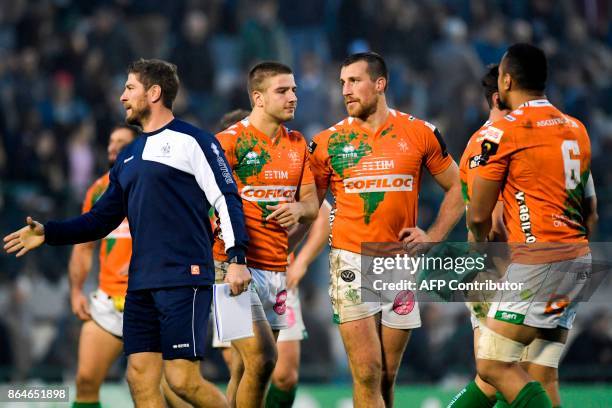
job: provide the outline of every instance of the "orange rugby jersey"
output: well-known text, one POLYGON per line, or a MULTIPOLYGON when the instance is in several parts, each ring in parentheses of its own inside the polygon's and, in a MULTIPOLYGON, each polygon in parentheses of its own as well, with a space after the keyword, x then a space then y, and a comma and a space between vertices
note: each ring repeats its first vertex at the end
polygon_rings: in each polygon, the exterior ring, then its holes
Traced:
MULTIPOLYGON (((111 296, 125 296, 127 290, 128 276, 121 275, 120 272, 129 265, 132 251, 132 244, 129 225, 126 217, 119 226, 101 241, 101 245, 99 253, 100 270, 99 277, 99 287, 107 294, 111 296)), ((82 208, 82 213, 88 212, 107 189, 109 184, 109 173, 106 173, 92 184, 88 190, 82 208)))
POLYGON ((446 170, 452 162, 440 133, 433 125, 398 111, 390 110, 387 120, 374 134, 362 127, 357 119, 349 117, 315 136, 310 146, 312 170, 319 190, 330 187, 335 199, 331 217, 332 223, 331 247, 361 253, 361 243, 366 242, 397 242, 401 228, 416 226, 419 188, 421 180, 421 170, 424 165, 432 175, 436 175, 446 170))
MULTIPOLYGON (((242 198, 246 227, 250 239, 247 254, 247 262, 249 266, 260 269, 283 272, 287 270, 288 238, 287 230, 273 221, 265 221, 266 217, 273 212, 267 206, 294 201, 299 193, 299 186, 315 183, 310 169, 309 156, 306 141, 300 133, 281 126, 274 141, 249 123, 248 117, 216 135, 224 151, 237 183, 238 190, 242 198)), ((216 228, 213 251, 215 260, 223 261, 227 258, 220 235, 220 228, 216 228)))
MULTIPOLYGON (((591 152, 590 141, 584 125, 576 119, 562 113, 546 100, 542 99, 529 101, 489 127, 483 136, 481 144, 481 163, 477 171, 480 177, 490 180, 503 182, 502 191, 504 206, 504 221, 509 234, 509 242, 529 244, 539 242, 587 243, 583 204, 584 192, 590 172, 591 152)), ((576 251, 570 249, 561 254, 556 250, 548 262, 573 258, 589 251, 586 246, 575 246, 576 251)))
POLYGON ((480 129, 473 134, 470 138, 463 153, 459 163, 459 169, 462 188, 462 194, 466 208, 469 203, 472 192, 473 181, 476 174, 474 170, 478 167, 482 148, 480 142, 486 130, 491 123, 490 121, 486 121, 480 129))

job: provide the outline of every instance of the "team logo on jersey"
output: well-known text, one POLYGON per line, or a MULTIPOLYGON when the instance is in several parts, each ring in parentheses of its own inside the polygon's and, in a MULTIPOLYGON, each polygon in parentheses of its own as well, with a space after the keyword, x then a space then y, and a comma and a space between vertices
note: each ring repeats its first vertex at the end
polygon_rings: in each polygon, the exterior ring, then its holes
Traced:
POLYGON ((291 150, 288 154, 290 160, 294 163, 295 163, 300 161, 300 157, 299 153, 294 150, 291 150))
POLYGON ((346 193, 352 193, 356 194, 360 193, 373 192, 404 191, 412 191, 413 187, 414 175, 396 174, 389 175, 365 176, 349 178, 343 180, 346 193))
POLYGON ((399 148, 402 153, 406 153, 409 149, 409 146, 407 142, 403 140, 399 142, 398 145, 399 148))
POLYGON ((354 146, 350 144, 346 144, 342 149, 341 157, 345 159, 354 158, 358 158, 358 155, 354 146))
POLYGON ((308 146, 309 153, 312 155, 315 150, 318 144, 313 141, 311 141, 308 146))
POLYGON ((245 186, 241 191, 241 196, 244 200, 253 202, 266 201, 292 201, 294 198, 297 191, 297 186, 245 186))
POLYGON ((200 269, 199 265, 191 265, 191 274, 194 275, 199 275, 200 273, 200 269))
POLYGON ((254 151, 251 151, 246 154, 246 164, 249 165, 256 165, 260 164, 259 154, 258 153, 254 151))
POLYGON ((355 280, 355 274, 353 271, 347 270, 343 270, 340 275, 343 281, 347 282, 351 282, 355 280))
POLYGON ((162 157, 166 157, 170 156, 171 148, 170 144, 167 141, 161 148, 162 157))

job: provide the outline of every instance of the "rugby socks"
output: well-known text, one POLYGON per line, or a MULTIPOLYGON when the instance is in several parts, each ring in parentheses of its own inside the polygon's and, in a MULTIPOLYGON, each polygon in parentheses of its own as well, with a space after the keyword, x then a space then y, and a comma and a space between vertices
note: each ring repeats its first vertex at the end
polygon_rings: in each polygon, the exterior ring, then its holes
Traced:
POLYGON ((99 401, 97 402, 78 402, 76 401, 72 403, 72 408, 101 408, 101 405, 99 401))
POLYGON ((552 408, 552 404, 546 392, 539 382, 528 382, 519 393, 515 399, 510 405, 511 408, 552 408))
POLYGON ((482 392, 474 381, 472 381, 454 397, 448 405, 447 408, 490 408, 494 406, 496 401, 495 400, 491 400, 482 392))
POLYGON ((510 405, 502 394, 498 391, 496 394, 497 403, 496 408, 508 408, 511 406, 510 405))
POLYGON ((293 387, 291 390, 287 391, 282 390, 278 388, 272 383, 270 386, 266 399, 265 408, 291 408, 295 399, 297 387, 293 387))

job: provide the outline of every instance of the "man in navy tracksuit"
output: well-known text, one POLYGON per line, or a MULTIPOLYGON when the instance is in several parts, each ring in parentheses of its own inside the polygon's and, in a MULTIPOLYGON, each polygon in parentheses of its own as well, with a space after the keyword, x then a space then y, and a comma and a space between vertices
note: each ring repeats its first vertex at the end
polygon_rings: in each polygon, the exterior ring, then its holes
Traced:
POLYGON ((5 237, 5 249, 20 256, 45 242, 51 245, 65 245, 101 239, 114 230, 127 215, 133 242, 133 252, 130 264, 128 288, 124 312, 124 345, 128 360, 127 380, 136 406, 165 406, 159 388, 162 369, 171 388, 181 397, 195 406, 223 407, 227 404, 221 392, 201 377, 198 365, 204 351, 206 328, 211 303, 214 268, 211 250, 212 234, 208 214, 211 205, 219 216, 230 266, 226 279, 235 295, 247 290, 250 279, 245 257, 248 239, 245 228, 241 200, 223 151, 214 136, 174 117, 171 108, 179 87, 176 66, 164 61, 142 59, 131 64, 121 101, 126 111, 126 122, 141 126, 144 132, 120 153, 110 173, 110 186, 89 213, 64 221, 51 221, 43 225, 28 217, 27 226, 5 237))

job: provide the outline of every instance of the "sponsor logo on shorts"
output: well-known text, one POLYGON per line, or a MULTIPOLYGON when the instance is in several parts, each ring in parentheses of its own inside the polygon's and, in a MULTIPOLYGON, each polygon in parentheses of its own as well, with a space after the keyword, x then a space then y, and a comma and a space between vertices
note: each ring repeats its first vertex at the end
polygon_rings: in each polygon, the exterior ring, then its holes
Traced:
POLYGON ((287 290, 283 290, 277 294, 275 303, 273 307, 274 312, 278 314, 278 315, 282 315, 285 314, 287 307, 286 303, 287 295, 287 290))
POLYGON ((341 271, 340 275, 343 281, 347 282, 351 282, 355 280, 355 273, 352 271, 348 270, 345 270, 341 271))
POLYGON ((294 198, 297 190, 297 186, 244 186, 241 192, 241 196, 244 200, 253 202, 264 201, 292 201, 294 198))
POLYGON ((495 319, 497 320, 504 321, 510 323, 516 324, 520 324, 524 323, 525 315, 513 312, 499 311, 497 311, 495 315, 495 319))
POLYGON ((174 349, 189 348, 190 346, 190 344, 188 343, 182 343, 180 344, 176 344, 172 345, 173 350, 174 349))
POLYGON ((200 273, 200 269, 199 265, 191 265, 191 274, 194 275, 199 275, 200 273))
POLYGON ((392 174, 390 175, 364 176, 344 179, 343 181, 346 193, 354 193, 354 194, 370 192, 408 191, 412 191, 413 187, 414 175, 396 174, 392 174))
POLYGON ((406 315, 410 313, 414 308, 415 303, 414 298, 414 294, 411 290, 406 290, 398 293, 395 298, 393 304, 392 308, 395 313, 399 315, 406 315))

